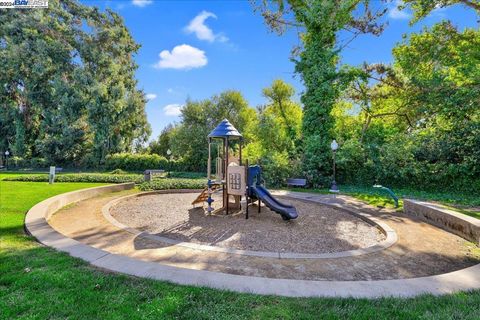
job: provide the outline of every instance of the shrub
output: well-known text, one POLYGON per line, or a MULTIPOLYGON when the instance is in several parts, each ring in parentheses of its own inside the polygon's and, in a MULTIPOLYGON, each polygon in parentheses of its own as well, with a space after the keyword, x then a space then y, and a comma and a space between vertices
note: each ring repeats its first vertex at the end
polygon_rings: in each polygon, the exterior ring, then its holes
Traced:
POLYGON ((116 175, 121 174, 127 174, 129 173, 121 169, 116 169, 114 170, 113 170, 109 173, 112 174, 116 175))
POLYGON ((168 177, 171 178, 186 178, 191 179, 206 178, 206 173, 198 172, 179 172, 171 171, 173 172, 168 172, 168 177))
POLYGON ((168 171, 180 171, 184 170, 184 165, 182 160, 167 160, 166 158, 156 154, 137 154, 123 153, 120 153, 107 156, 105 165, 107 170, 121 169, 128 171, 143 171, 149 169, 162 169, 168 171))
POLYGON ((263 179, 265 180, 265 184, 270 187, 279 187, 284 186, 287 178, 297 176, 301 176, 294 172, 294 164, 288 158, 288 154, 285 152, 281 153, 277 152, 273 152, 263 159, 261 163, 263 179))
POLYGON ((160 179, 149 182, 144 182, 139 185, 138 188, 143 191, 159 190, 178 189, 201 189, 205 188, 207 181, 204 179, 177 179, 163 178, 165 179, 160 179))
MULTIPOLYGON (((71 182, 114 183, 121 183, 132 182, 139 183, 143 182, 143 175, 137 174, 111 175, 113 174, 84 173, 78 174, 64 174, 56 175, 55 180, 57 182, 71 182)), ((49 174, 33 174, 35 175, 30 175, 7 177, 2 180, 9 181, 39 182, 49 182, 49 174)))

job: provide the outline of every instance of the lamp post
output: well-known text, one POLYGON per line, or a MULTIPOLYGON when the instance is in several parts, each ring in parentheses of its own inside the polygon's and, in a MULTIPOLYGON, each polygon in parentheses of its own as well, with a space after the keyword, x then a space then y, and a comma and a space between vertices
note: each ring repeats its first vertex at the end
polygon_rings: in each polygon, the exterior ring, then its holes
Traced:
POLYGON ((8 158, 10 154, 10 153, 7 149, 4 154, 5 154, 5 167, 7 171, 8 169, 8 158))
POLYGON ((336 183, 336 152, 338 148, 338 144, 334 138, 330 146, 333 153, 333 179, 331 185, 330 192, 337 193, 339 192, 339 190, 336 183))
POLYGON ((170 170, 172 166, 171 160, 172 162, 172 151, 169 149, 168 148, 166 152, 169 158, 169 163, 168 168, 169 170, 167 172, 167 177, 171 176, 170 175, 170 172, 168 172, 172 170, 170 170))

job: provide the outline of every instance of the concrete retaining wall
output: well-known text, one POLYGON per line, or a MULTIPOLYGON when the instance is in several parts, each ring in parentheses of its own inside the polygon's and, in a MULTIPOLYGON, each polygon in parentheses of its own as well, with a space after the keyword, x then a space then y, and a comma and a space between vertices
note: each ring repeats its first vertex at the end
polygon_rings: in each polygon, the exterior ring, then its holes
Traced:
POLYGON ((480 220, 434 204, 410 199, 404 199, 404 209, 405 213, 416 216, 427 222, 437 226, 445 230, 460 236, 478 245, 480 244, 480 220))

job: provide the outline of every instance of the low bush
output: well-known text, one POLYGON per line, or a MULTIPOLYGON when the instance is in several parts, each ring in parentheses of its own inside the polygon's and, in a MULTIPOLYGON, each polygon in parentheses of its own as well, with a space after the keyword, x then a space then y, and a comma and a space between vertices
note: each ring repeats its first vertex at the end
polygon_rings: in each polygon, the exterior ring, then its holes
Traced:
POLYGON ((186 171, 187 169, 183 160, 168 160, 164 157, 156 154, 142 154, 120 153, 107 156, 105 164, 105 169, 110 170, 119 169, 129 171, 144 171, 148 169, 162 169, 168 171, 186 171))
POLYGON ((167 169, 167 167, 170 167, 169 162, 167 159, 158 155, 120 153, 107 156, 105 164, 107 170, 119 169, 133 171, 143 171, 149 169, 167 169))
POLYGON ((123 174, 128 174, 128 172, 121 169, 116 169, 114 170, 113 170, 109 173, 112 174, 116 175, 123 174))
POLYGON ((171 171, 173 172, 168 172, 168 177, 171 178, 184 178, 193 179, 206 178, 206 173, 200 172, 177 172, 171 171))
POLYGON ((164 178, 148 182, 144 182, 139 185, 138 188, 143 191, 159 190, 178 189, 201 189, 205 188, 207 182, 206 179, 178 179, 164 178))
MULTIPOLYGON (((86 173, 81 173, 77 174, 64 174, 56 175, 55 180, 57 182, 89 182, 96 183, 123 183, 132 182, 139 183, 143 182, 143 175, 137 174, 122 174, 122 175, 86 173)), ((49 182, 49 174, 35 174, 33 175, 27 175, 7 177, 2 180, 9 181, 39 182, 49 182)))

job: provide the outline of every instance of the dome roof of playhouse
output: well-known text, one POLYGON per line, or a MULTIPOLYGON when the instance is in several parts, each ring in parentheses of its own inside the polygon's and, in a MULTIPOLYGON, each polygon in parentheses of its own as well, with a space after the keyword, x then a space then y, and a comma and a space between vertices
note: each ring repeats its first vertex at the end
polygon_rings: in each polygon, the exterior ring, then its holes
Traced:
POLYGON ((208 136, 208 138, 242 138, 242 136, 234 126, 226 119, 225 119, 220 122, 220 123, 208 136))

